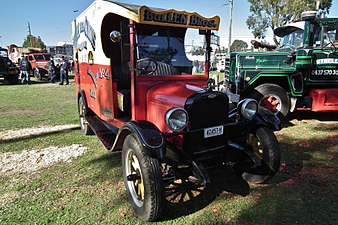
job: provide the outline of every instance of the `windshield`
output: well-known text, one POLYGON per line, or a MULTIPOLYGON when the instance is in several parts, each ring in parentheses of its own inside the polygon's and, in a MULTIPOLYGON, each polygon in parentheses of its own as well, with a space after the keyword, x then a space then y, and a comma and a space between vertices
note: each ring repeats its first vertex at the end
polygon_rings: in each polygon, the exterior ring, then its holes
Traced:
POLYGON ((43 55, 35 55, 35 59, 38 60, 50 60, 50 55, 49 54, 45 54, 43 55))
MULTIPOLYGON (((156 64, 157 69, 151 74, 160 76, 169 75, 181 75, 202 73, 204 74, 205 51, 203 48, 203 43, 189 44, 186 39, 187 28, 162 27, 149 25, 139 24, 137 39, 137 55, 138 63, 142 62, 143 66, 144 67, 151 64, 156 64)), ((144 75, 145 71, 139 71, 140 75, 144 75)), ((190 37, 190 30, 189 35, 190 37)))
POLYGON ((314 47, 320 47, 322 48, 331 47, 331 43, 332 45, 336 40, 335 41, 337 33, 336 35, 338 29, 337 25, 333 24, 335 25, 326 25, 318 27, 315 34, 315 40, 314 47))
POLYGON ((0 57, 8 57, 8 52, 5 50, 0 50, 0 57))
POLYGON ((295 49, 299 48, 303 46, 303 39, 304 31, 302 30, 297 30, 281 38, 280 45, 279 49, 295 49))

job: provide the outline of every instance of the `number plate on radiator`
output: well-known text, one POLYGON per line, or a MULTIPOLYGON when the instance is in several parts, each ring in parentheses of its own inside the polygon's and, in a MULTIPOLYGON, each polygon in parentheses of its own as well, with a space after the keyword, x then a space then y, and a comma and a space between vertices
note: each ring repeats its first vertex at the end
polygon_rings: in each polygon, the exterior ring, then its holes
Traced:
POLYGON ((222 135, 223 133, 223 128, 224 130, 223 126, 216 126, 218 127, 214 127, 206 128, 204 130, 204 138, 206 138, 222 135))

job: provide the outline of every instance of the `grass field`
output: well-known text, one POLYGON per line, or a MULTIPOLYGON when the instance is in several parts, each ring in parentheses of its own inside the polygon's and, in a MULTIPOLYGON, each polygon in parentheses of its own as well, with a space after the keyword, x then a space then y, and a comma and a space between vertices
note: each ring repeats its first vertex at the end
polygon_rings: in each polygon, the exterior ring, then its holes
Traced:
MULTIPOLYGON (((282 151, 282 162, 280 170, 270 184, 258 185, 250 185, 239 178, 229 169, 214 174, 215 182, 206 188, 197 188, 179 184, 166 192, 168 201, 166 205, 164 216, 156 224, 321 224, 338 224, 337 160, 338 146, 338 113, 315 114, 311 113, 297 113, 292 116, 289 122, 284 124, 282 131, 276 132, 282 151)), ((86 153, 79 157, 63 162, 59 162, 35 172, 0 173, 0 224, 144 224, 134 216, 127 198, 121 175, 121 156, 119 152, 113 153, 107 152, 95 136, 83 136, 78 127, 43 134, 3 140, 0 139, 0 156, 47 148, 52 146, 60 148, 78 144, 87 148, 86 153)), ((59 125, 78 124, 78 118, 74 83, 67 86, 45 83, 34 83, 30 85, 10 85, 0 84, 0 137, 11 130, 21 130, 26 128, 51 127, 59 125)))

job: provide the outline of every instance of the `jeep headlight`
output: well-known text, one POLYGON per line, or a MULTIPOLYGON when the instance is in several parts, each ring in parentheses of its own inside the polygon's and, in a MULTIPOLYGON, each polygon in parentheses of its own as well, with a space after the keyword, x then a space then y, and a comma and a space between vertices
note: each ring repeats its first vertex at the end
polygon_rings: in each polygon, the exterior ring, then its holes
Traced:
POLYGON ((182 108, 171 108, 165 115, 165 121, 168 128, 173 131, 176 132, 183 130, 187 125, 188 121, 188 113, 182 108))
POLYGON ((241 115, 245 117, 245 118, 250 120, 254 118, 258 110, 258 104, 256 100, 247 98, 249 99, 244 99, 238 103, 237 107, 241 114, 241 115))

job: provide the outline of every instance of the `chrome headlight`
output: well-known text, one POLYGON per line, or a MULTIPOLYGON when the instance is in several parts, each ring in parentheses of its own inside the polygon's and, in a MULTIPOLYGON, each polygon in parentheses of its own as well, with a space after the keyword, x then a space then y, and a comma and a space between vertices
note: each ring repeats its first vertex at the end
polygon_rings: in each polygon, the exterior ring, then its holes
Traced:
POLYGON ((188 121, 188 113, 182 108, 171 108, 165 115, 165 121, 168 128, 173 131, 176 132, 183 130, 187 125, 188 121))
POLYGON ((239 102, 237 106, 238 110, 240 111, 241 115, 245 117, 245 118, 250 120, 254 118, 258 110, 258 104, 256 100, 247 98, 249 99, 244 99, 239 102))

